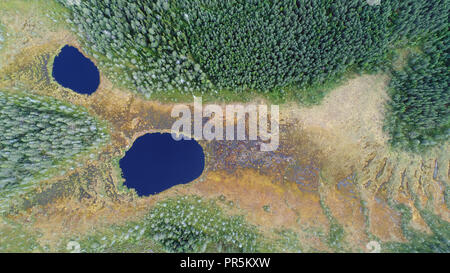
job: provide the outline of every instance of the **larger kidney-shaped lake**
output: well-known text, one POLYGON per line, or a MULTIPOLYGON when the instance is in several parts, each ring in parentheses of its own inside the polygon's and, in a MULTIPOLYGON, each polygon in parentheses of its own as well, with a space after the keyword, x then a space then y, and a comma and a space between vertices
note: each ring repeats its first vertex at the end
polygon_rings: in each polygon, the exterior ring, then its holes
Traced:
POLYGON ((201 175, 204 169, 205 163, 205 157, 202 147, 194 140, 185 140, 177 141, 172 138, 171 134, 165 133, 155 133, 153 134, 147 134, 138 138, 124 156, 119 162, 125 182, 126 187, 135 189, 139 196, 147 196, 151 194, 159 193, 172 187, 179 184, 184 184, 193 181, 201 175))
POLYGON ((57 82, 64 87, 68 88, 80 94, 87 94, 89 95, 93 93, 98 89, 100 82, 100 76, 99 71, 95 65, 90 59, 85 57, 77 48, 66 45, 61 50, 58 56, 55 57, 53 65, 52 75, 57 82))

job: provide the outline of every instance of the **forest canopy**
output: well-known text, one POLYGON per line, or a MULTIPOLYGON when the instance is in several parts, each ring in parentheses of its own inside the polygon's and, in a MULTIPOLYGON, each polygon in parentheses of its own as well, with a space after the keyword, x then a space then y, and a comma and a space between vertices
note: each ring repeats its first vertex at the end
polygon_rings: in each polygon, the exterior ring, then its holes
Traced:
POLYGON ((73 16, 69 19, 84 38, 87 47, 97 56, 103 56, 102 62, 117 83, 133 86, 133 90, 149 98, 153 92, 165 92, 173 90, 190 93, 195 91, 214 92, 224 89, 239 91, 250 89, 262 92, 274 92, 286 86, 303 87, 335 79, 349 69, 360 70, 375 70, 386 60, 386 55, 390 46, 401 37, 408 37, 441 28, 447 24, 448 1, 409 0, 405 1, 383 1, 381 5, 370 5, 364 0, 331 1, 327 0, 300 0, 294 1, 264 0, 236 0, 232 1, 212 0, 88 0, 75 4, 62 0, 57 0, 67 5, 73 16))
POLYGON ((39 98, 35 96, 0 91, 0 143, 0 191, 30 183, 37 177, 45 175, 57 166, 83 152, 104 142, 107 138, 105 127, 98 122, 82 108, 64 103, 52 98, 39 98))
POLYGON ((449 58, 449 32, 443 32, 432 35, 423 45, 420 53, 413 53, 408 57, 407 64, 403 70, 399 71, 393 71, 392 79, 390 83, 390 90, 391 100, 388 107, 389 113, 386 119, 386 128, 391 136, 391 143, 399 147, 415 150, 425 147, 432 146, 440 142, 448 140, 450 136, 450 108, 449 110, 450 97, 449 84, 450 74, 448 62, 449 58))

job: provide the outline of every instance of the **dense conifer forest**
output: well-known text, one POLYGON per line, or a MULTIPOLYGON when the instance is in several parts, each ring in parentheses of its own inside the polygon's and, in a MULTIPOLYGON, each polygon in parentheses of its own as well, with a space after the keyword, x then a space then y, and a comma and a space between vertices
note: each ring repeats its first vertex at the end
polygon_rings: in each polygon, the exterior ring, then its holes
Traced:
POLYGON ((0 91, 0 140, 0 190, 12 188, 32 182, 36 177, 44 175, 67 160, 72 160, 76 155, 89 150, 92 146, 97 146, 105 141, 107 137, 104 126, 100 124, 82 108, 64 103, 52 98, 39 98, 39 97, 0 91))
POLYGON ((410 55, 404 69, 400 71, 393 71, 393 77, 390 83, 391 95, 392 99, 389 104, 389 114, 386 120, 386 128, 392 137, 391 141, 394 145, 413 150, 419 150, 422 148, 434 145, 440 142, 448 140, 450 133, 450 113, 449 104, 450 100, 449 81, 450 75, 448 67, 449 53, 449 39, 448 32, 434 35, 428 41, 424 42, 421 52, 410 55))

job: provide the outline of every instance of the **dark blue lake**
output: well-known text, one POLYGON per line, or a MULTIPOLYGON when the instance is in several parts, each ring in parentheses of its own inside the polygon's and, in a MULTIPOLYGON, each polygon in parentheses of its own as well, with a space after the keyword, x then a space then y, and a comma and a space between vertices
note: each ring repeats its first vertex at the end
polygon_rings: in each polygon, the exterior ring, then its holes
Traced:
POLYGON ((64 87, 68 88, 80 94, 91 94, 96 91, 100 83, 100 76, 99 71, 93 62, 82 54, 77 48, 66 45, 62 49, 58 56, 55 57, 53 67, 52 75, 57 82, 64 87))
POLYGON ((204 169, 205 163, 205 157, 202 147, 194 140, 185 140, 175 141, 169 133, 155 133, 153 134, 147 134, 137 139, 131 148, 119 162, 125 182, 126 187, 135 189, 139 196, 147 196, 151 194, 159 193, 172 187, 179 184, 184 184, 193 181, 201 175, 204 169))

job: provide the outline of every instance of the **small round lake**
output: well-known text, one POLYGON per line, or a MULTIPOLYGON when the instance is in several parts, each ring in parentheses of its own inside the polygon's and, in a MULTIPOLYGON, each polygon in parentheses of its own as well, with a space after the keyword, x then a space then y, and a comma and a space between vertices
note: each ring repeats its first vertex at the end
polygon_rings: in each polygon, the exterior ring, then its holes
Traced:
POLYGON ((184 184, 193 181, 201 175, 204 169, 205 163, 205 157, 202 147, 194 140, 183 140, 177 141, 173 139, 171 134, 167 133, 155 133, 153 134, 147 134, 138 138, 124 156, 119 162, 125 182, 125 186, 135 189, 139 196, 147 196, 151 194, 159 193, 172 187, 179 184, 184 184))
POLYGON ((100 76, 99 71, 95 65, 90 59, 85 57, 77 48, 66 45, 62 49, 58 56, 55 57, 53 67, 52 76, 59 84, 80 94, 87 94, 89 95, 93 93, 98 89, 100 82, 100 76))

